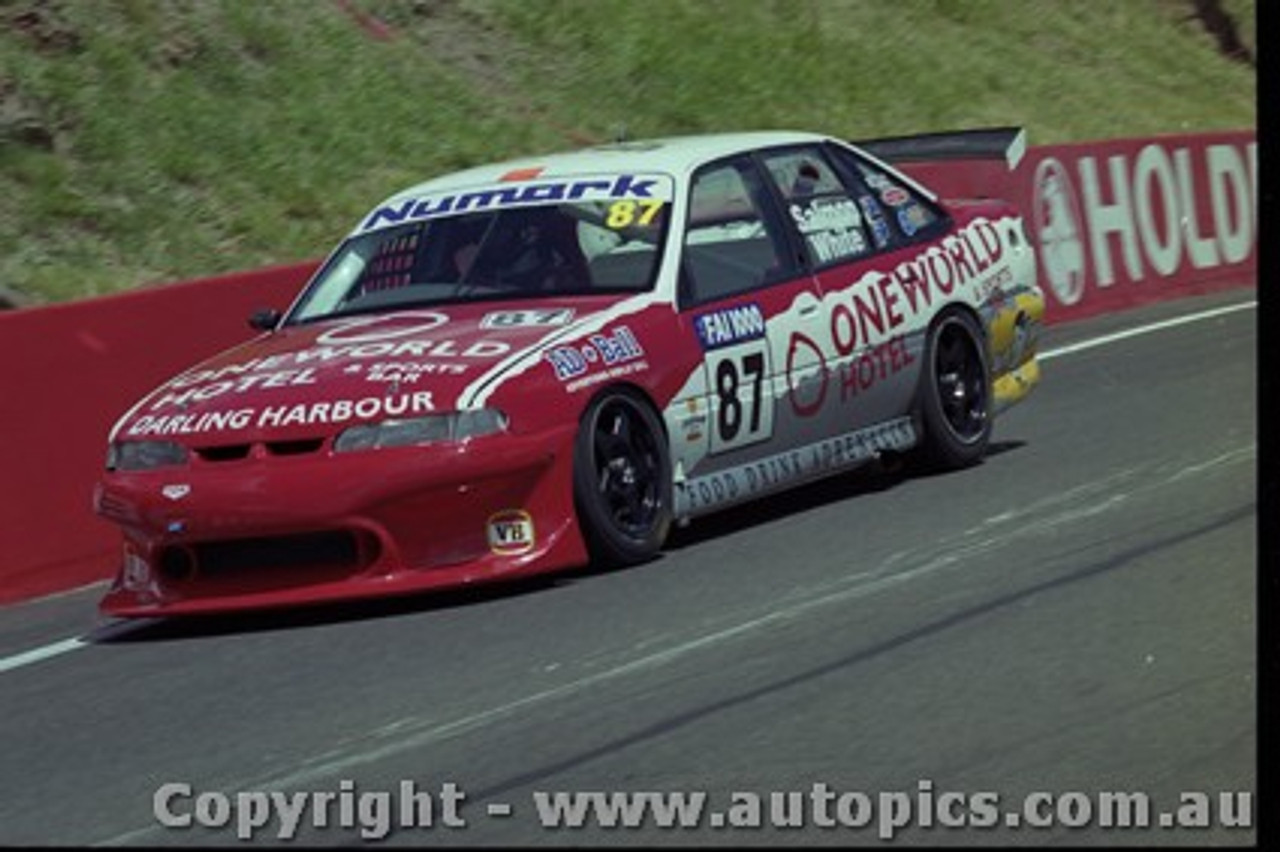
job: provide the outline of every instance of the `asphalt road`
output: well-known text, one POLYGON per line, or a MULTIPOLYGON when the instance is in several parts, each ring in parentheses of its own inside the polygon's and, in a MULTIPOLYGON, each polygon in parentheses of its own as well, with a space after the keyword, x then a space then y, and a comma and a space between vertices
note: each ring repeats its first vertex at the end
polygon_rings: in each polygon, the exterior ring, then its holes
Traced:
MULTIPOLYGON (((868 818, 856 796, 814 805, 823 795, 901 793, 930 827, 902 829, 896 843, 1252 843, 1248 829, 1120 831, 1097 826, 1103 793, 1142 792, 1155 814, 1177 808, 1184 793, 1254 792, 1257 772, 1257 313, 1251 307, 1078 350, 1071 345, 1145 324, 1255 298, 1239 290, 1049 330, 1044 383, 1032 398, 1000 420, 990 458, 976 468, 937 477, 868 471, 693 524, 652 564, 606 574, 588 572, 474 593, 293 614, 192 622, 112 623, 93 612, 101 586, 0 610, 0 844, 237 844, 234 829, 165 829, 153 816, 153 794, 163 783, 189 783, 192 792, 335 792, 330 818, 339 822, 342 793, 398 791, 403 780, 434 796, 431 828, 398 831, 384 842, 417 844, 876 844, 878 822, 859 829, 818 823, 868 818), (775 830, 694 829, 551 829, 538 826, 533 791, 707 791, 711 807, 726 813, 749 794, 786 790, 806 794, 805 827, 775 830), (1037 811, 1092 826, 944 829, 944 818, 984 819, 942 794, 998 795, 1001 815, 1033 790, 1066 797, 1037 811), (440 794, 447 783, 466 796, 451 812, 440 794)), ((359 829, 312 828, 308 811, 299 839, 313 845, 361 843, 359 829)), ((173 811, 192 814, 194 799, 177 798, 173 811)), ((258 836, 271 840, 281 824, 272 821, 258 836)))

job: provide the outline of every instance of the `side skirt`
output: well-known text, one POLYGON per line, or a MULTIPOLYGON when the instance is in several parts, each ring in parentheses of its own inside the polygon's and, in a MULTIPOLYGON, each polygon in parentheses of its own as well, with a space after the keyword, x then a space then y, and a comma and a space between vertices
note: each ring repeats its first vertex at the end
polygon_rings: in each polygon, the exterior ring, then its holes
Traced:
POLYGON ((674 480, 674 499, 675 517, 681 522, 769 494, 781 491, 864 464, 886 451, 905 452, 919 441, 917 428, 910 416, 904 416, 838 435, 791 450, 760 458, 752 462, 702 476, 687 478, 682 469, 677 468, 674 480))

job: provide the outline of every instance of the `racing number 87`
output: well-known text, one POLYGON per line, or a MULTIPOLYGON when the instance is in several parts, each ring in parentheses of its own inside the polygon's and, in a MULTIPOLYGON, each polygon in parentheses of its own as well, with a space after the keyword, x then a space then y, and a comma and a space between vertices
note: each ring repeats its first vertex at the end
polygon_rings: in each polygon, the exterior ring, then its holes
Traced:
POLYGON ((610 205, 606 222, 607 227, 614 229, 625 228, 634 224, 641 226, 648 226, 653 224, 655 218, 662 208, 664 202, 660 200, 644 200, 637 202, 626 200, 619 200, 610 205))
POLYGON ((768 438, 772 430, 772 400, 765 397, 764 390, 767 371, 766 348, 753 346, 749 351, 742 351, 742 346, 716 353, 719 357, 708 364, 713 384, 712 393, 715 399, 715 428, 712 433, 712 452, 721 452, 768 438))

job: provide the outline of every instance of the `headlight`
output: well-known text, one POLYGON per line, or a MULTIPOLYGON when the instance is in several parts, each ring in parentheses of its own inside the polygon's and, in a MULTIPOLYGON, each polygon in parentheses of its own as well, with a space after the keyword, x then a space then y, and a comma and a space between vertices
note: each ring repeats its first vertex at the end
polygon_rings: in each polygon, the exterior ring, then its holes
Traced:
POLYGON ((106 462, 106 470, 119 470, 123 471, 144 470, 184 464, 188 459, 188 452, 184 447, 173 442, 163 441, 128 441, 109 444, 106 462))
POLYGON ((505 430, 508 420, 502 412, 495 409, 480 409, 401 420, 388 420, 377 423, 354 426, 341 433, 334 442, 334 451, 339 452, 395 447, 446 441, 460 441, 505 430))

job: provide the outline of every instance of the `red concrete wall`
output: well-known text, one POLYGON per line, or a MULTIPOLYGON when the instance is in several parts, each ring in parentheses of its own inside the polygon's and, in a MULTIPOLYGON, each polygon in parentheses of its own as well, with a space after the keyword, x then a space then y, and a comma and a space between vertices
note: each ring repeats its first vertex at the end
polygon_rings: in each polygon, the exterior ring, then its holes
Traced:
MULTIPOLYGON (((91 512, 91 492, 103 465, 106 436, 116 420, 140 396, 172 374, 253 334, 245 320, 258 307, 285 307, 316 265, 308 263, 141 290, 77 303, 0 314, 0 604, 62 590, 112 576, 116 567, 117 533, 91 512)), ((1018 203, 1039 250, 1041 280, 1050 300, 1048 319, 1058 322, 1231 285, 1254 283, 1257 269, 1257 149, 1254 131, 1032 147, 1012 172, 1000 161, 913 163, 903 167, 944 197, 1001 196, 1018 203)))

